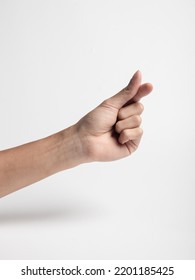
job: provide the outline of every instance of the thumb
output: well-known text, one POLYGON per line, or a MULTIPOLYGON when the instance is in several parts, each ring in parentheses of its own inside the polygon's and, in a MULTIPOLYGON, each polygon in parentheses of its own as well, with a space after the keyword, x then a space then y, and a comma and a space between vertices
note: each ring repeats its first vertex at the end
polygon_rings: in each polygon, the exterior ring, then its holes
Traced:
POLYGON ((141 72, 138 70, 133 76, 128 85, 129 86, 127 86, 119 92, 113 96, 106 100, 109 104, 110 105, 118 109, 119 109, 122 107, 136 95, 140 87, 141 83, 141 72))

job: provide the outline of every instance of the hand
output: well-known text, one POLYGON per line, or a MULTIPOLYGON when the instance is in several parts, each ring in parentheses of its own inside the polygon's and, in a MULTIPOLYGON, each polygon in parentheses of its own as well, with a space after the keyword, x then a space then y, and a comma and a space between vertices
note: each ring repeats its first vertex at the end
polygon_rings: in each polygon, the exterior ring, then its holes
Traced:
POLYGON ((76 125, 83 152, 87 155, 87 161, 110 161, 119 159, 127 156, 133 153, 138 148, 143 132, 140 127, 141 123, 141 118, 140 116, 143 111, 143 105, 137 101, 148 94, 152 91, 152 85, 148 83, 141 85, 141 72, 137 71, 132 78, 127 87, 126 87, 113 96, 104 101, 97 107, 82 118, 76 125))
POLYGON ((96 161, 109 161, 119 159, 129 155, 136 150, 141 140, 142 132, 140 127, 141 121, 140 116, 143 110, 143 105, 138 101, 144 96, 148 94, 152 89, 152 84, 145 84, 141 85, 141 74, 138 70, 134 75, 127 87, 121 90, 120 92, 104 101, 100 105, 85 116, 77 123, 59 132, 42 139, 6 150, 0 152, 0 197, 4 196, 28 185, 34 183, 60 171, 74 167, 85 162, 96 161))

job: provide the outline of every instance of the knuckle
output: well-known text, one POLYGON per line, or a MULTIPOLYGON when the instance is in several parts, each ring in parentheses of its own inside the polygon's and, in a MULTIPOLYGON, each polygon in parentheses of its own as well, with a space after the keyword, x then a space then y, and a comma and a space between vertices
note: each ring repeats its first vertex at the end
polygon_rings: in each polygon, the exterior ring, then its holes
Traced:
POLYGON ((144 108, 143 104, 139 102, 136 103, 136 110, 137 108, 138 112, 142 113, 140 112, 143 112, 144 108))
POLYGON ((135 86, 134 82, 132 80, 130 84, 128 84, 124 89, 123 87, 123 91, 125 94, 129 94, 129 92, 131 92, 133 87, 135 86))
POLYGON ((122 89, 123 94, 128 94, 129 92, 129 86, 126 86, 126 87, 122 89))
POLYGON ((118 118, 120 119, 124 119, 125 117, 124 112, 121 108, 118 113, 118 118))
POLYGON ((111 99, 112 98, 109 98, 105 100, 99 105, 102 107, 107 109, 105 110, 116 111, 117 107, 116 109, 115 106, 113 106, 111 99))
POLYGON ((134 115, 133 118, 135 125, 140 125, 142 120, 140 116, 141 115, 134 115))
POLYGON ((123 134, 125 138, 128 138, 129 137, 129 133, 128 130, 123 130, 123 134))
POLYGON ((143 130, 140 126, 139 128, 136 129, 138 129, 138 133, 140 136, 143 135, 143 130))

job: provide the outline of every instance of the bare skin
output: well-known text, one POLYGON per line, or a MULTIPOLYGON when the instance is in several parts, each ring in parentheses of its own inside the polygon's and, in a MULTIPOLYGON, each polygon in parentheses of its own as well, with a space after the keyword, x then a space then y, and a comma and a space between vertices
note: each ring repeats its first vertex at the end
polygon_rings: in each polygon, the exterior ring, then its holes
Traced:
POLYGON ((143 132, 140 127, 141 123, 141 118, 140 116, 143 111, 143 105, 138 101, 143 97, 149 94, 152 90, 152 85, 148 83, 141 85, 141 72, 137 71, 127 86, 118 93, 104 101, 75 124, 63 130, 48 137, 10 149, 0 151, 0 198, 22 188, 63 170, 74 167, 80 164, 96 161, 113 161, 130 155, 138 148, 143 132))

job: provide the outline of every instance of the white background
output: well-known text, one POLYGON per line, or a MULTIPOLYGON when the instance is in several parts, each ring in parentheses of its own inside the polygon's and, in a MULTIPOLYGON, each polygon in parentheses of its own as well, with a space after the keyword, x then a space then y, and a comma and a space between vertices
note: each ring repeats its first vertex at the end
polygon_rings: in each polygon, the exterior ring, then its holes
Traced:
POLYGON ((105 99, 126 86, 133 73, 139 68, 143 74, 143 82, 151 82, 154 86, 154 92, 143 101, 145 108, 143 119, 144 136, 139 150, 129 158, 109 163, 96 163, 88 164, 60 173, 6 197, 0 199, 0 259, 195 259, 195 177, 194 173, 195 159, 195 112, 194 108, 195 52, 195 22, 194 18, 195 2, 191 0, 176 1, 136 0, 102 0, 96 1, 90 0, 48 1, 44 0, 18 1, 0 0, 0 150, 44 137, 71 125, 105 99))

